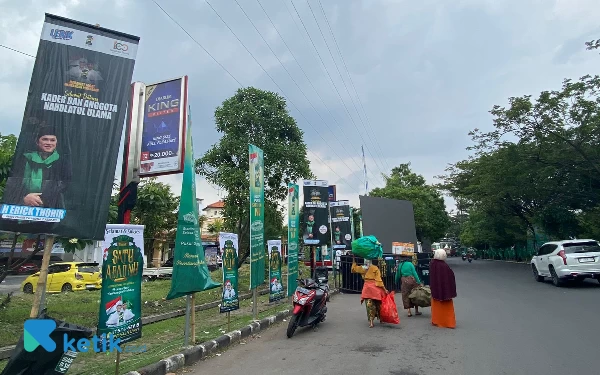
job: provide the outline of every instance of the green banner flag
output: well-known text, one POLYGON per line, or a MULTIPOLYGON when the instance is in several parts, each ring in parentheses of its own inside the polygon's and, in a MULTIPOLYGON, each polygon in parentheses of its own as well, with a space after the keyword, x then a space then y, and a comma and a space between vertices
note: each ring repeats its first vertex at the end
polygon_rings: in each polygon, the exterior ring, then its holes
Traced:
POLYGON ((253 145, 249 145, 249 165, 250 187, 250 285, 250 289, 254 289, 263 284, 265 277, 264 221, 264 164, 263 151, 259 148, 253 145))
POLYGON ((300 224, 299 209, 299 186, 294 184, 289 184, 288 187, 288 265, 287 288, 287 295, 288 297, 293 295, 297 286, 298 272, 299 228, 300 224))
POLYGON ((269 275, 270 285, 269 302, 277 301, 283 298, 285 294, 281 281, 282 281, 281 274, 282 255, 281 254, 281 240, 269 240, 267 245, 269 250, 269 275))
POLYGON ((142 330, 141 309, 142 305, 141 296, 141 286, 143 270, 143 247, 144 241, 143 232, 144 226, 140 225, 118 224, 108 224, 105 231, 104 252, 102 270, 102 287, 97 331, 99 337, 103 334, 110 335, 124 343, 141 338, 142 330))
POLYGON ((196 190, 193 154, 193 146, 191 132, 191 120, 189 117, 186 135, 185 158, 177 229, 175 245, 171 289, 166 298, 168 300, 184 296, 193 293, 219 287, 221 286, 212 280, 205 260, 205 256, 201 241, 201 235, 198 220, 198 207, 196 199, 196 190))
POLYGON ((222 303, 221 301, 220 312, 222 313, 239 309, 238 269, 238 235, 231 233, 219 233, 219 243, 221 248, 222 256, 223 284, 222 303))

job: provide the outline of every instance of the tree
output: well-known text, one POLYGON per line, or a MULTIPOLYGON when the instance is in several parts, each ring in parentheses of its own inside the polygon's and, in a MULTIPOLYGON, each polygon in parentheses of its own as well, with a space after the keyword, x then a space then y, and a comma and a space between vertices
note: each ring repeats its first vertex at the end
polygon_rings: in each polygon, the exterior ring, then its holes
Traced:
POLYGON ((379 197, 402 200, 407 200, 412 202, 414 210, 416 230, 418 240, 422 242, 425 238, 434 241, 443 237, 450 223, 443 198, 441 194, 436 187, 428 185, 423 177, 411 171, 410 164, 402 164, 392 170, 390 176, 384 176, 386 181, 385 187, 372 190, 369 195, 379 197))
POLYGON ((11 134, 5 135, 0 134, 0 202, 2 199, 5 185, 9 175, 12 163, 13 156, 15 151, 17 141, 17 137, 11 134))
POLYGON ((219 233, 223 232, 225 227, 224 225, 224 221, 221 219, 215 219, 212 223, 208 224, 207 229, 208 233, 215 236, 215 240, 217 240, 219 235, 219 233))
POLYGON ((288 112, 285 100, 278 94, 250 87, 237 90, 235 95, 225 101, 215 111, 216 130, 223 135, 218 143, 214 144, 202 157, 196 160, 196 172, 206 178, 209 183, 219 186, 226 192, 224 212, 226 228, 238 234, 240 239, 240 266, 249 254, 248 236, 249 232, 249 170, 248 143, 254 144, 264 151, 265 216, 269 215, 267 211, 272 204, 278 207, 278 202, 283 201, 287 195, 287 184, 298 180, 312 177, 302 132, 288 112))

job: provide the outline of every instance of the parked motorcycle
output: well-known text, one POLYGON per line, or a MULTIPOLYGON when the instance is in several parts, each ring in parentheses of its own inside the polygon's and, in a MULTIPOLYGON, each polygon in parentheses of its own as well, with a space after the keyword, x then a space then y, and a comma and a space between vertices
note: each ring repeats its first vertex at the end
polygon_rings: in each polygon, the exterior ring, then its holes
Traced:
POLYGON ((314 328, 320 323, 324 321, 326 316, 327 308, 326 304, 329 299, 329 287, 326 279, 320 279, 316 281, 312 279, 297 279, 298 286, 293 296, 293 311, 288 324, 287 333, 287 337, 291 338, 298 327, 305 327, 310 326, 314 328))

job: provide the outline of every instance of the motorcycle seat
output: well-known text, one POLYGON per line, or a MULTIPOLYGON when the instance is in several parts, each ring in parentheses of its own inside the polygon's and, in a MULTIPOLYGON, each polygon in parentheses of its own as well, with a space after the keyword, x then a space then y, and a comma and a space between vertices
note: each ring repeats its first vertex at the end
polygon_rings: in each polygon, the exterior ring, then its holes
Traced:
POLYGON ((314 297, 318 300, 322 299, 324 295, 325 294, 323 290, 319 289, 317 289, 316 292, 316 297, 314 297))

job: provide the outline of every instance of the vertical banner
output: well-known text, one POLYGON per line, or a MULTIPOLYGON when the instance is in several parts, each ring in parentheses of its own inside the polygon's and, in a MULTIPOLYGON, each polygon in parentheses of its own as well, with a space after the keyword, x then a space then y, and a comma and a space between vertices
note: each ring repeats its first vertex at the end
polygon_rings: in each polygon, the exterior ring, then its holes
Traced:
POLYGON ((219 287, 220 285, 212 280, 206 262, 198 221, 198 207, 196 199, 196 190, 193 154, 193 145, 191 133, 191 122, 188 117, 186 137, 185 156, 183 177, 174 254, 173 270, 171 288, 166 298, 168 300, 184 296, 193 293, 219 287))
POLYGON ((143 128, 140 158, 140 170, 139 175, 142 177, 162 175, 182 172, 184 161, 185 119, 185 111, 187 99, 187 76, 180 78, 145 86, 145 102, 143 120, 143 128))
POLYGON ((287 296, 289 297, 293 295, 297 286, 298 272, 299 231, 300 222, 299 207, 299 186, 295 184, 288 184, 288 254, 287 263, 288 267, 287 286, 287 296))
POLYGON ((0 230, 25 233, 44 233, 75 238, 103 240, 120 143, 139 38, 122 33, 52 15, 46 14, 30 83, 21 130, 0 209, 0 230))
POLYGON ((142 311, 141 288, 143 269, 144 226, 124 224, 107 224, 105 231, 105 238, 103 246, 104 252, 102 270, 102 284, 97 332, 98 337, 103 334, 110 335, 124 343, 138 339, 142 334, 142 311))
POLYGON ((336 186, 337 185, 329 185, 328 188, 328 199, 330 202, 337 201, 336 186))
POLYGON ((335 250, 345 250, 350 249, 353 237, 352 232, 350 210, 350 206, 348 201, 339 201, 337 202, 330 202, 330 215, 331 219, 332 241, 333 239, 332 248, 335 250))
POLYGON ((219 233, 219 243, 221 247, 222 255, 223 284, 222 303, 221 301, 220 312, 222 313, 239 309, 238 268, 238 235, 231 233, 219 233))
POLYGON ((264 164, 263 151, 259 148, 253 145, 249 145, 250 206, 250 289, 256 288, 264 283, 265 274, 264 223, 264 164))
POLYGON ((269 253, 269 275, 270 285, 269 302, 273 302, 284 298, 285 294, 281 281, 282 281, 281 274, 282 257, 281 250, 281 240, 269 240, 267 244, 269 253))
POLYGON ((325 245, 330 241, 329 224, 329 215, 328 208, 329 198, 327 181, 320 180, 312 181, 307 181, 304 181, 303 191, 304 195, 304 212, 305 226, 303 229, 303 240, 305 245, 309 245, 318 246, 325 245))

